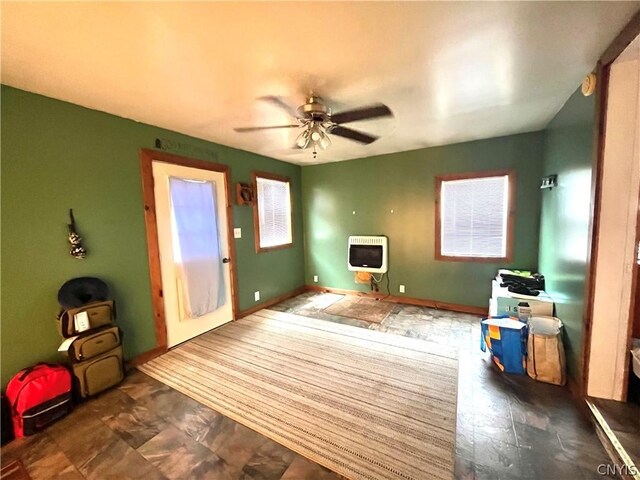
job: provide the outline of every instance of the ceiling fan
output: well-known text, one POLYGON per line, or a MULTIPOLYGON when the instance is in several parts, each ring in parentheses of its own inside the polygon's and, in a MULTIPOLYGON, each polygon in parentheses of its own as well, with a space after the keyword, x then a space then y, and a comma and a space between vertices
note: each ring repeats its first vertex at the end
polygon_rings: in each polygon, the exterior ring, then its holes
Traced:
POLYGON ((289 128, 304 128, 296 139, 293 148, 302 149, 313 147, 313 154, 315 159, 317 154, 316 145, 324 150, 332 144, 329 135, 336 135, 363 144, 369 144, 375 141, 380 137, 375 136, 342 126, 342 124, 369 119, 394 116, 391 111, 385 104, 377 104, 341 112, 333 113, 320 97, 312 95, 307 98, 307 102, 297 108, 293 107, 280 97, 276 96, 266 96, 258 98, 285 111, 297 121, 297 123, 286 125, 249 127, 235 128, 234 130, 241 133, 272 129, 289 128))

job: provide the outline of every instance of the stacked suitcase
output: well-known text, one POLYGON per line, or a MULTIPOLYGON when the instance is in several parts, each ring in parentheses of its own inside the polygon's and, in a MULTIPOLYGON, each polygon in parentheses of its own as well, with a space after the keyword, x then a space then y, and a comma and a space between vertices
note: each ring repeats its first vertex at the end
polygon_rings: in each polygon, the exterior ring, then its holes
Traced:
POLYGON ((88 303, 79 307, 69 308, 61 311, 57 319, 58 331, 65 339, 59 350, 67 357, 73 376, 75 394, 81 398, 86 398, 97 394, 121 382, 124 376, 123 363, 123 353, 120 330, 115 323, 116 316, 114 300, 101 300, 88 303))

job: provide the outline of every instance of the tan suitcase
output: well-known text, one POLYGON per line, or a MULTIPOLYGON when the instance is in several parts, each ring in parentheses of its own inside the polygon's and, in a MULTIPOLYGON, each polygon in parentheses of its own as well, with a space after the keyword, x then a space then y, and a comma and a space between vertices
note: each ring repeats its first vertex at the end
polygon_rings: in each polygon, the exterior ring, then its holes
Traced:
POLYGON ((121 344, 115 348, 92 358, 78 363, 72 363, 71 367, 73 373, 78 394, 84 398, 95 395, 121 382, 124 376, 123 365, 123 350, 121 344))
POLYGON ((121 338, 119 326, 112 326, 110 327, 105 327, 97 331, 79 336, 70 346, 66 353, 71 363, 76 363, 88 360, 114 349, 121 344, 121 338))
POLYGON ((85 312, 87 313, 89 327, 86 331, 113 324, 116 318, 115 307, 115 303, 111 300, 91 303, 81 307, 65 310, 61 312, 57 319, 57 325, 60 335, 66 338, 70 338, 84 332, 75 329, 75 315, 85 312))

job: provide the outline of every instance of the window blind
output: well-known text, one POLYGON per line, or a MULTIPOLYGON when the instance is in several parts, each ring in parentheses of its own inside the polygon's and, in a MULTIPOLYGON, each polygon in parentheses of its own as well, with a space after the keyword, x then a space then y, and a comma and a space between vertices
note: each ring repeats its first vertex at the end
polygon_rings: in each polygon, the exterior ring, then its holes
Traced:
POLYGON ((291 208, 290 185, 288 182, 258 177, 256 179, 257 191, 260 243, 260 248, 265 248, 289 244, 292 243, 291 208))
POLYGON ((441 255, 456 257, 506 257, 509 185, 509 175, 487 177, 442 181, 440 195, 441 255))

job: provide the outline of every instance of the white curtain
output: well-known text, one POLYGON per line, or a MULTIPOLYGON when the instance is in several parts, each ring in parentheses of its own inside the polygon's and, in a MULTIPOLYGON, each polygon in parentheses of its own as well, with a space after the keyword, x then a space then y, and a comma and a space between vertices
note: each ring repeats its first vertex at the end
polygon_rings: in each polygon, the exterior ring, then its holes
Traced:
POLYGON ((184 318, 188 319, 200 317, 216 310, 225 303, 225 288, 217 218, 216 186, 214 182, 189 180, 173 177, 169 177, 169 185, 173 217, 173 240, 179 285, 178 290, 182 302, 184 318))

